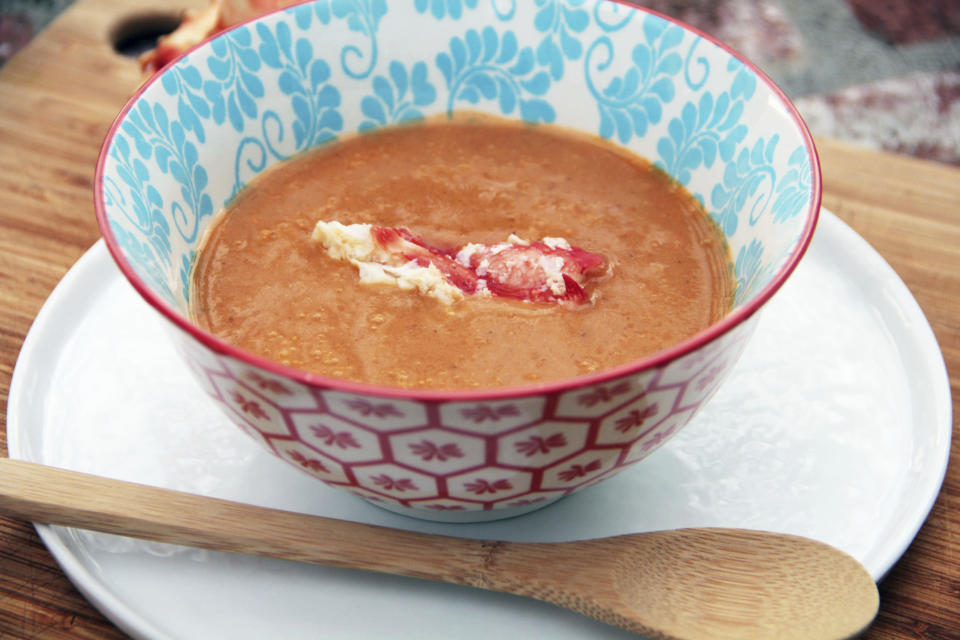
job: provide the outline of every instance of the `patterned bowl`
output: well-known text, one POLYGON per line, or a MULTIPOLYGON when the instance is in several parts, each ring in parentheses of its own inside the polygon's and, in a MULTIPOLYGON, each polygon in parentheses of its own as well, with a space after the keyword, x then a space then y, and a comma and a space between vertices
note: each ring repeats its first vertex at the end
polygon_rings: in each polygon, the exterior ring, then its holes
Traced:
POLYGON ((110 252, 129 281, 169 322, 176 345, 201 385, 238 426, 278 456, 315 477, 389 509, 423 519, 475 522, 525 513, 609 477, 650 454, 684 426, 715 391, 744 348, 760 308, 791 274, 811 238, 820 205, 819 165, 809 132, 786 97, 756 68, 704 34, 662 16, 614 2, 589 0, 410 0, 316 0, 241 25, 190 51, 153 78, 125 106, 106 138, 97 169, 95 192, 98 221, 110 252), (189 322, 187 281, 198 241, 217 210, 260 171, 305 149, 349 133, 463 108, 529 121, 556 123, 611 139, 654 161, 698 197, 728 239, 737 281, 735 308, 724 320, 672 348, 621 367, 557 383, 484 391, 416 392, 330 379, 286 367, 230 346, 189 322))

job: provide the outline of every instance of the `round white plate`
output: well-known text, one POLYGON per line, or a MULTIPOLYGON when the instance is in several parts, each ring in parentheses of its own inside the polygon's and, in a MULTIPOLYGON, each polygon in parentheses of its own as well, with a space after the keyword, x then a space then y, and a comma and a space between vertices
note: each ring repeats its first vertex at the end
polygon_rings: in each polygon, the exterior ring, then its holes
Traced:
MULTIPOLYGON (((919 307, 896 274, 868 244, 830 213, 825 211, 808 254, 790 281, 764 310, 756 335, 724 388, 686 429, 648 459, 616 477, 540 511, 514 519, 482 524, 456 525, 422 522, 393 514, 321 484, 266 453, 226 421, 195 385, 168 342, 163 322, 122 279, 101 243, 93 247, 70 271, 42 309, 23 346, 10 391, 7 426, 10 456, 107 476, 247 502, 396 527, 473 537, 547 541, 585 538, 676 527, 713 526, 758 528, 805 535, 831 544, 857 557, 878 580, 902 554, 927 516, 942 482, 948 458, 952 418, 948 380, 938 345, 919 307)), ((487 638, 492 637, 611 638, 632 636, 551 606, 517 597, 428 582, 176 547, 40 524, 38 531, 69 577, 93 603, 130 635, 151 638, 487 638)))

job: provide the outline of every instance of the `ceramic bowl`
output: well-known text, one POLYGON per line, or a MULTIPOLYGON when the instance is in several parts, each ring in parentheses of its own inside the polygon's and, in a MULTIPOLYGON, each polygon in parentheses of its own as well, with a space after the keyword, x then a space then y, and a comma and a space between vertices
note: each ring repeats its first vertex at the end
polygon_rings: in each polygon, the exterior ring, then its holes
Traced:
POLYGON ((811 239, 820 204, 819 166, 811 137, 791 103, 756 67, 704 34, 655 13, 608 1, 414 0, 407 2, 320 0, 266 15, 215 37, 164 68, 127 103, 107 136, 96 171, 96 209, 103 236, 120 269, 147 302, 169 320, 175 344, 206 391, 234 423, 276 455, 314 477, 392 510, 421 518, 450 521, 478 521, 522 514, 608 478, 651 454, 688 423, 719 386, 744 348, 760 309, 792 272, 811 239), (295 370, 235 348, 192 324, 188 318, 188 279, 197 244, 214 215, 259 172, 306 149, 352 133, 464 108, 527 121, 554 123, 608 138, 655 162, 699 199, 727 238, 737 284, 735 307, 723 320, 674 347, 615 369, 551 384, 476 391, 407 391, 326 378, 295 370))

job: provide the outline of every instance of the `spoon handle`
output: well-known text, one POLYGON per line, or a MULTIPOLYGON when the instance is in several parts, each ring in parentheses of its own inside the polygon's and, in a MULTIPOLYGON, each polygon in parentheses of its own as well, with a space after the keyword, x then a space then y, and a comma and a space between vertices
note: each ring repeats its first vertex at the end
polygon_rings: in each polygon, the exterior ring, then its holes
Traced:
POLYGON ((95 476, 24 461, 0 457, 0 512, 12 517, 218 551, 235 552, 333 566, 361 569, 460 583, 468 582, 470 574, 481 569, 488 542, 412 532, 250 505, 95 476))
MULTIPOLYGON (((604 611, 557 586, 568 578, 561 559, 576 565, 591 564, 590 558, 577 552, 590 542, 550 543, 520 543, 478 540, 420 533, 250 505, 100 477, 24 461, 0 457, 0 512, 12 517, 218 551, 233 552, 442 581, 518 594, 545 600, 619 626, 626 621, 604 615, 604 611)), ((597 578, 580 577, 590 583, 597 578)))

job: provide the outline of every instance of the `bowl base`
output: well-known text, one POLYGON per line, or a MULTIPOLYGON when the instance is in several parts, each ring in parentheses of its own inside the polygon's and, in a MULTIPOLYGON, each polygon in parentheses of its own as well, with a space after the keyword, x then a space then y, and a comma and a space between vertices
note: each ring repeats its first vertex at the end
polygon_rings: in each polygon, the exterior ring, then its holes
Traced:
POLYGON ((502 508, 490 510, 438 510, 414 508, 372 500, 365 500, 370 504, 388 511, 420 520, 448 523, 471 523, 488 522, 516 517, 539 510, 558 502, 562 498, 555 498, 521 506, 502 508))

